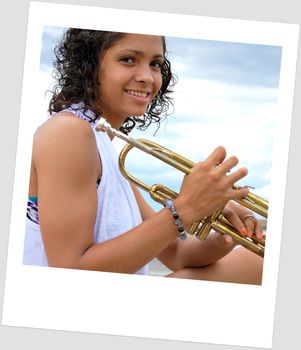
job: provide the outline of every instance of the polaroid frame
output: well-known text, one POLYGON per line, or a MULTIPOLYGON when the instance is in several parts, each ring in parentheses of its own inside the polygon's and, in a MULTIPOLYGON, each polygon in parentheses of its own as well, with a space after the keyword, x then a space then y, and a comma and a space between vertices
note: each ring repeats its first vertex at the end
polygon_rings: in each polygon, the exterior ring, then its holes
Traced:
POLYGON ((11 219, 2 322, 5 325, 152 338, 271 348, 272 341, 283 214, 295 75, 299 26, 297 25, 150 12, 71 5, 31 2, 29 14, 20 120, 11 219), (32 137, 37 125, 39 104, 33 107, 31 101, 36 101, 41 93, 39 86, 35 85, 35 77, 39 71, 42 30, 45 25, 86 28, 202 39, 275 45, 282 47, 282 61, 279 88, 279 97, 272 177, 268 232, 272 232, 267 243, 264 267, 263 282, 261 286, 151 277, 27 266, 22 265, 24 223, 31 156, 32 137), (256 338, 248 325, 256 326, 256 338))

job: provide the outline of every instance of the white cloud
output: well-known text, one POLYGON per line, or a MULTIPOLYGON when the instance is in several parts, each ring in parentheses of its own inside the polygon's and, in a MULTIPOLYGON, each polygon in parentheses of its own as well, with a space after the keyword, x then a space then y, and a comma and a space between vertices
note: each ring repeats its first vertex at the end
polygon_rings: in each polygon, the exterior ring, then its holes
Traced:
MULTIPOLYGON (((206 80, 190 78, 180 78, 175 89, 174 100, 176 115, 185 115, 198 120, 205 118, 213 122, 224 122, 229 118, 237 118, 238 121, 247 118, 254 117, 254 110, 258 112, 263 106, 267 109, 275 104, 277 97, 277 90, 270 88, 262 88, 247 86, 238 86, 225 84, 206 80)), ((261 123, 265 120, 269 121, 271 117, 270 113, 265 114, 260 117, 261 123)))

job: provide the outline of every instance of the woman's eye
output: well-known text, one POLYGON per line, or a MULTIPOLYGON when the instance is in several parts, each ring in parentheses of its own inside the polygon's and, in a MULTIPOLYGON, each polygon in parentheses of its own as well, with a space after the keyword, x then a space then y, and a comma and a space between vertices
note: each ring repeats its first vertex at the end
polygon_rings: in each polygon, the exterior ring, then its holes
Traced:
POLYGON ((135 62, 134 58, 132 57, 122 57, 121 60, 123 62, 131 64, 135 62))
POLYGON ((161 61, 153 61, 151 65, 156 68, 161 69, 161 68, 163 64, 161 61))

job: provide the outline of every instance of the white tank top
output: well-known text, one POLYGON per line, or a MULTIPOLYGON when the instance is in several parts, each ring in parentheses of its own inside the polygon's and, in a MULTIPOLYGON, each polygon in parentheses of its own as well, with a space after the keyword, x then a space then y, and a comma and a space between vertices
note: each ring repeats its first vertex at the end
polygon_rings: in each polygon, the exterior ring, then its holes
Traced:
MULTIPOLYGON (((66 109, 81 118, 89 121, 94 132, 102 165, 102 175, 100 183, 97 190, 98 198, 98 206, 94 232, 95 243, 99 243, 111 239, 127 231, 140 224, 142 220, 136 200, 129 182, 124 178, 120 172, 118 164, 118 155, 109 137, 106 133, 95 131, 95 124, 90 118, 94 117, 90 110, 84 114, 82 109, 74 109, 82 105, 78 104, 66 109)), ((27 218, 25 234, 23 264, 34 265, 47 266, 48 264, 41 235, 39 224, 34 222, 27 218)), ((149 270, 148 265, 146 265, 136 273, 139 274, 148 274, 149 270)))

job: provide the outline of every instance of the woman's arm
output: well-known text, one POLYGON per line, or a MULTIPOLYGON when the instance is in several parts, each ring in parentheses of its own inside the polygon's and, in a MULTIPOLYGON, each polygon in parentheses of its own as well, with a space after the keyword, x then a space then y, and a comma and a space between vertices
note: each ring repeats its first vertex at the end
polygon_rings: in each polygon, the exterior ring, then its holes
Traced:
MULTIPOLYGON (((38 180, 39 213, 41 229, 49 266, 127 273, 134 273, 154 258, 158 256, 176 240, 178 233, 174 221, 167 207, 153 215, 147 214, 147 219, 140 225, 113 239, 100 243, 94 243, 94 226, 96 217, 97 203, 96 181, 100 173, 100 163, 93 131, 87 123, 77 118, 63 116, 49 120, 35 135, 33 157, 38 180)), ((187 176, 183 182, 180 196, 174 201, 185 226, 195 221, 195 217, 206 216, 214 209, 220 207, 231 198, 241 198, 247 194, 247 189, 233 191, 232 184, 247 174, 245 169, 240 169, 229 176, 225 174, 238 163, 234 156, 224 161, 226 155, 224 149, 220 147, 213 152, 205 162, 197 164, 192 170, 192 174, 187 176), (204 202, 198 199, 204 197, 204 202), (219 167, 215 166, 222 163, 219 167)))
POLYGON ((94 133, 86 122, 74 117, 60 116, 49 121, 37 131, 34 141, 33 157, 38 179, 39 216, 41 229, 49 266, 133 273, 137 271, 171 243, 177 237, 177 230, 173 227, 171 218, 168 210, 164 210, 147 222, 111 240, 96 244, 94 240, 94 226, 96 217, 97 201, 96 182, 99 176, 100 164, 94 133), (155 232, 153 227, 161 227, 155 232))

